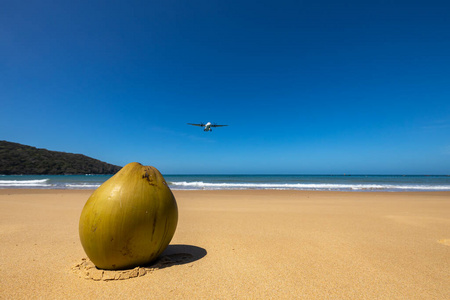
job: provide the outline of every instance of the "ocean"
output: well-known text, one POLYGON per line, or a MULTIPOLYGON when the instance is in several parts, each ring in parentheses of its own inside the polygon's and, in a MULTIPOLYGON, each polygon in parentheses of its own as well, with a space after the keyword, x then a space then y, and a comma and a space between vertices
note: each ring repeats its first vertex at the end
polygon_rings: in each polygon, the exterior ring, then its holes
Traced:
MULTIPOLYGON (((255 190, 293 190, 316 191, 387 191, 391 192, 408 191, 450 191, 450 176, 388 175, 164 175, 167 183, 172 190, 242 190, 246 189, 255 190)), ((17 188, 40 189, 95 189, 112 176, 110 175, 24 175, 18 176, 0 175, 0 189, 17 188)))

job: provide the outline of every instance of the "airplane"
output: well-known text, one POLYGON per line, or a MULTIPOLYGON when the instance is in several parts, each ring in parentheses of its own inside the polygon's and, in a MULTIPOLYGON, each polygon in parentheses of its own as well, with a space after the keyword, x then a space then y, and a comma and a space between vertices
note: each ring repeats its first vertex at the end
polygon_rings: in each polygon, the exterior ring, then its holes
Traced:
POLYGON ((211 127, 220 127, 229 126, 227 125, 221 125, 213 124, 210 122, 205 123, 207 124, 201 123, 199 124, 189 123, 186 124, 196 126, 203 127, 204 127, 204 131, 212 131, 211 127))

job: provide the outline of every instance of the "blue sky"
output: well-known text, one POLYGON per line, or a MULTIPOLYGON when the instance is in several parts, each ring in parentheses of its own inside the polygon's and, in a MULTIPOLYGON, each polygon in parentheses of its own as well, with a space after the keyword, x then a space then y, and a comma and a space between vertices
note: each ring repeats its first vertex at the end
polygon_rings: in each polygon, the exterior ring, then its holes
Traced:
POLYGON ((58 151, 80 153, 121 166, 133 161, 155 166, 165 174, 450 174, 450 1, 218 1, 214 0, 186 1, 65 1, 18 1, 2 0, 0 6, 0 139, 58 151), (185 124, 208 121, 230 125, 210 132, 185 124))

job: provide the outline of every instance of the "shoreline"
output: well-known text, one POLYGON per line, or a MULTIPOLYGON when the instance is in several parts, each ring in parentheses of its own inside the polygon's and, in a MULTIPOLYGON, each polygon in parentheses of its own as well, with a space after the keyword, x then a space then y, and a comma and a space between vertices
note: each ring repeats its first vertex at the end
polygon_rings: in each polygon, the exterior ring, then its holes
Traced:
MULTIPOLYGON (((366 194, 405 194, 428 193, 433 194, 440 193, 445 194, 450 196, 450 191, 442 190, 443 191, 428 190, 406 191, 392 191, 356 190, 352 191, 346 190, 308 190, 286 189, 217 189, 213 190, 207 189, 175 189, 171 188, 172 193, 209 192, 226 193, 245 192, 256 193, 260 192, 265 193, 326 193, 344 193, 353 194, 357 193, 366 194)), ((59 192, 64 193, 66 192, 83 193, 87 192, 92 193, 98 188, 80 189, 70 189, 48 188, 0 188, 0 195, 5 194, 13 194, 20 193, 27 194, 40 193, 38 194, 47 193, 57 193, 59 192)))
MULTIPOLYGON (((164 178, 172 190, 264 190, 272 191, 283 190, 308 191, 334 191, 369 192, 438 191, 450 191, 450 177, 438 176, 393 176, 389 175, 371 176, 326 176, 320 175, 316 176, 308 175, 168 175, 164 178)), ((71 176, 30 176, 19 177, 15 176, 7 176, 0 179, 0 188, 51 189, 95 189, 111 177, 102 175, 88 176, 75 175, 71 176)))
POLYGON ((78 235, 78 221, 83 206, 94 190, 26 189, 0 189, 0 281, 1 299, 45 298, 52 299, 128 298, 149 299, 173 298, 180 299, 204 298, 239 299, 246 298, 311 299, 326 298, 351 299, 450 299, 450 192, 394 192, 262 190, 173 190, 179 209, 179 220, 175 235, 164 255, 190 255, 191 259, 155 269, 141 277, 115 281, 94 281, 79 277, 70 269, 86 256, 81 246, 78 235))

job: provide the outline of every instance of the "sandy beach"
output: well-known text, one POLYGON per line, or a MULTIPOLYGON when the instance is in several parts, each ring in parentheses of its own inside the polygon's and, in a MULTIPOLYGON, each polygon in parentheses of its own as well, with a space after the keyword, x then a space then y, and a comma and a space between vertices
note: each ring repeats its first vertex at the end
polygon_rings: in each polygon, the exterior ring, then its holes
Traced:
POLYGON ((179 209, 179 221, 175 236, 163 256, 179 258, 170 264, 156 266, 143 276, 125 280, 99 281, 84 278, 73 271, 73 266, 80 263, 86 256, 79 241, 78 224, 80 213, 92 190, 24 190, 2 189, 0 193, 0 299, 7 299, 203 299, 450 299, 450 192, 383 193, 272 191, 174 191, 179 209))

